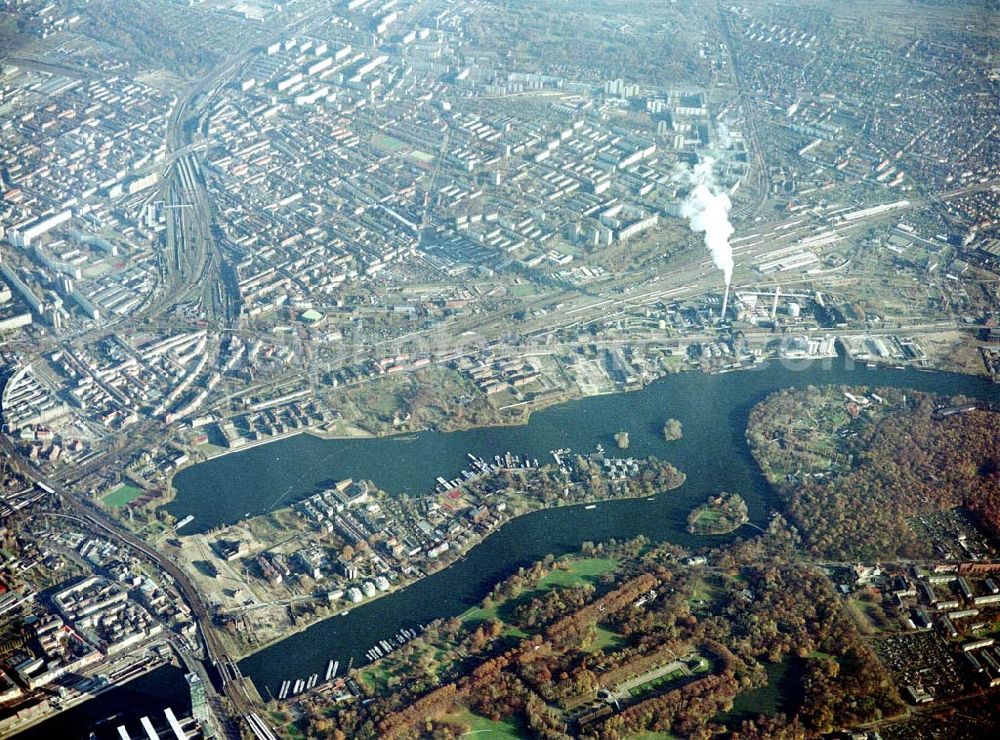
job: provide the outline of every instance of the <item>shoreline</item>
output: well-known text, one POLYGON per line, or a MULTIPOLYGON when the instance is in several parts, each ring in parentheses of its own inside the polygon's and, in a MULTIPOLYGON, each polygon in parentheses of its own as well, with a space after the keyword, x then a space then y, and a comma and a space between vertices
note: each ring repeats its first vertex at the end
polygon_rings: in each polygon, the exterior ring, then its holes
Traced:
MULTIPOLYGON (((124 680, 102 686, 98 690, 89 692, 69 701, 57 710, 30 719, 13 727, 10 735, 4 735, 0 731, 0 737, 13 737, 40 725, 84 704, 112 690, 123 687, 135 680, 145 676, 163 667, 177 664, 174 659, 169 661, 157 661, 151 664, 141 671, 124 680)), ((4 724, 0 722, 0 729, 4 724)))
POLYGON ((566 508, 591 506, 618 501, 634 501, 662 495, 679 489, 686 483, 687 475, 683 471, 679 471, 684 478, 676 486, 649 494, 644 493, 636 496, 622 496, 592 499, 569 503, 562 503, 530 509, 511 516, 470 546, 459 552, 458 556, 432 573, 427 573, 407 581, 360 603, 348 606, 334 613, 314 619, 256 647, 252 650, 246 652, 234 650, 233 654, 237 662, 254 655, 318 624, 353 611, 358 608, 372 604, 389 595, 404 591, 410 586, 447 569, 468 557, 469 553, 514 521, 530 514, 566 508))
MULTIPOLYGON (((321 432, 317 427, 305 427, 274 435, 263 439, 251 441, 234 448, 223 448, 218 452, 206 456, 202 459, 174 471, 174 475, 182 470, 213 460, 244 451, 301 435, 306 434, 322 440, 336 440, 371 439, 380 437, 368 433, 355 435, 345 435, 321 432)), ((173 474, 170 479, 172 485, 173 474)))
MULTIPOLYGON (((235 448, 225 448, 171 471, 165 485, 165 494, 157 503, 154 512, 172 502, 177 494, 172 482, 177 475, 185 470, 229 455, 298 436, 308 434, 321 440, 385 439, 432 432, 447 434, 469 431, 474 429, 505 428, 528 425, 535 413, 573 402, 605 396, 638 392, 675 375, 698 372, 708 375, 715 375, 736 372, 766 371, 772 363, 782 361, 777 358, 767 358, 758 364, 740 367, 728 367, 711 372, 694 367, 668 372, 645 383, 591 393, 575 392, 565 392, 525 410, 518 418, 505 419, 499 418, 484 424, 465 424, 449 429, 427 428, 400 430, 382 434, 369 432, 353 424, 361 433, 354 435, 344 435, 322 432, 316 427, 305 427, 247 443, 235 448)), ((979 379, 990 379, 982 373, 967 373, 958 368, 938 367, 904 368, 926 373, 953 374, 979 379)), ((845 360, 848 366, 861 367, 861 363, 839 354, 836 358, 819 358, 807 360, 810 365, 818 364, 824 365, 834 359, 845 360)), ((877 369, 888 370, 895 367, 888 363, 879 363, 877 369)))
POLYGON ((252 441, 235 448, 219 448, 219 452, 214 452, 171 471, 166 485, 171 495, 161 499, 156 508, 160 508, 173 500, 173 480, 180 472, 223 457, 305 434, 309 435, 321 440, 360 440, 367 439, 382 440, 429 433, 451 434, 478 429, 515 427, 528 425, 534 413, 568 403, 602 396, 636 392, 677 373, 672 372, 654 379, 644 385, 632 386, 586 394, 564 394, 559 397, 548 399, 534 408, 527 409, 517 418, 507 419, 499 418, 483 424, 467 424, 448 429, 428 428, 399 430, 386 433, 375 433, 369 432, 354 424, 350 425, 362 433, 356 434, 346 434, 324 433, 316 426, 309 426, 275 435, 259 440, 252 441))
MULTIPOLYGON (((261 643, 246 651, 235 651, 234 655, 239 655, 239 660, 243 660, 275 645, 288 638, 341 614, 344 610, 340 609, 318 618, 310 620, 270 640, 261 643)), ((563 503, 526 511, 505 521, 503 525, 491 530, 487 536, 478 541, 471 547, 463 551, 462 554, 442 568, 438 569, 435 573, 448 568, 466 558, 475 547, 486 541, 490 535, 502 529, 504 525, 526 514, 551 508, 552 509, 562 508, 570 506, 584 506, 588 505, 586 501, 563 503)), ((591 396, 578 396, 580 397, 565 398, 554 400, 552 404, 542 405, 535 409, 531 413, 522 415, 518 420, 509 420, 505 423, 486 425, 500 428, 526 425, 535 410, 542 410, 571 401, 583 400, 591 396)), ((348 613, 352 612, 356 606, 364 606, 377 600, 383 596, 404 590, 410 585, 428 576, 426 575, 409 581, 405 584, 391 589, 361 603, 345 608, 348 613)), ((415 432, 411 430, 402 430, 393 434, 377 435, 369 435, 365 437, 346 437, 349 438, 390 439, 394 437, 410 435, 431 431, 441 431, 432 429, 415 432)), ((610 393, 593 394, 594 396, 611 395, 618 392, 624 393, 649 387, 659 381, 665 380, 669 375, 650 382, 643 386, 634 386, 610 393)), ((943 376, 952 375, 971 379, 976 376, 936 369, 929 371, 943 376)), ((319 438, 325 438, 311 429, 296 430, 281 437, 285 438, 304 433, 310 433, 319 438)), ((762 529, 751 521, 741 525, 727 535, 731 535, 746 526, 759 530, 762 529)), ((811 367, 818 365, 818 370, 833 369, 821 362, 817 363, 810 363, 811 367)), ((272 441, 277 441, 274 437, 256 442, 253 446, 257 446, 272 441)), ((862 382, 865 375, 863 367, 859 369, 855 365, 853 369, 861 372, 858 380, 862 382)), ((621 500, 635 499, 647 497, 648 495, 640 496, 620 497, 621 500)), ((462 428, 466 429, 481 428, 485 425, 477 425, 473 424, 462 428)), ((726 535, 705 534, 698 537, 712 538, 726 535)), ((231 451, 237 451, 250 447, 247 445, 231 451)), ((595 501, 611 501, 617 499, 598 499, 595 501)), ((457 429, 441 433, 448 433, 461 430, 457 429)), ((765 369, 766 373, 766 368, 755 367, 750 369, 765 369)), ((929 372, 926 370, 921 368, 921 372, 929 372)), ((233 521, 229 526, 238 523, 233 521)), ((339 435, 335 438, 345 438, 339 435)))
MULTIPOLYGON (((219 448, 219 452, 214 452, 171 471, 165 485, 164 495, 157 500, 157 504, 153 510, 154 513, 169 504, 176 498, 176 490, 173 485, 174 477, 183 471, 227 456, 291 438, 306 434, 325 441, 330 440, 379 439, 378 436, 367 433, 355 435, 341 435, 321 432, 316 427, 305 427, 247 443, 235 448, 219 448)), ((176 535, 182 534, 171 528, 171 532, 176 535)))

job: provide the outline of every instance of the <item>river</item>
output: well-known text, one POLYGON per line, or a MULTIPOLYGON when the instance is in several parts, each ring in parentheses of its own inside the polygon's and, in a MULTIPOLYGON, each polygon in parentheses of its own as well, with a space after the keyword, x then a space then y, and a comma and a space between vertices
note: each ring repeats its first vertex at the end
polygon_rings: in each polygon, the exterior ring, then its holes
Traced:
MULTIPOLYGON (((929 392, 1000 400, 1000 387, 980 378, 952 374, 845 366, 844 359, 789 368, 772 362, 766 369, 710 375, 693 372, 668 376, 639 391, 580 399, 533 414, 528 425, 474 429, 451 433, 427 432, 403 437, 333 440, 301 435, 217 458, 181 471, 173 481, 178 494, 167 509, 178 518, 191 514, 196 517, 186 532, 203 531, 285 505, 341 478, 371 479, 387 492, 416 495, 432 490, 436 476, 452 477, 467 465, 467 451, 487 458, 508 451, 550 461, 550 449, 568 447, 578 452, 591 452, 599 442, 612 454, 618 454, 611 436, 620 429, 630 433, 629 456, 655 455, 674 464, 688 476, 683 487, 648 500, 605 502, 590 510, 579 506, 533 513, 509 523, 471 551, 465 559, 398 592, 319 623, 241 661, 240 669, 253 679, 264 698, 275 693, 283 680, 324 674, 328 659, 361 663, 368 648, 403 628, 458 614, 478 602, 495 582, 542 556, 578 550, 582 542, 645 536, 691 546, 719 543, 723 538, 693 537, 685 531, 686 517, 692 506, 720 490, 740 493, 747 502, 752 523, 764 524, 775 505, 774 494, 759 473, 743 437, 749 409, 773 391, 792 386, 839 384, 904 387, 929 392), (683 422, 684 438, 671 443, 661 439, 662 424, 671 416, 683 422)), ((732 536, 752 534, 745 528, 732 536)))

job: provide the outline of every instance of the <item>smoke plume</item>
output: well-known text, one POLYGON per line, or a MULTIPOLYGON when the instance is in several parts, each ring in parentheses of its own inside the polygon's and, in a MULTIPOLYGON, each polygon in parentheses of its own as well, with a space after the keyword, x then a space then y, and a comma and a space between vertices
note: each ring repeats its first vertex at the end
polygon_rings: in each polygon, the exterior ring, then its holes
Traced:
POLYGON ((729 241, 734 229, 729 219, 731 204, 730 198, 714 181, 713 170, 714 160, 707 157, 691 170, 684 172, 683 179, 691 185, 692 189, 680 209, 680 215, 687 220, 692 231, 704 234, 705 243, 711 254, 714 263, 723 273, 726 286, 730 284, 734 267, 732 248, 729 241))
POLYGON ((723 149, 729 149, 732 145, 732 137, 728 128, 724 121, 720 120, 716 124, 717 139, 719 146, 723 149))

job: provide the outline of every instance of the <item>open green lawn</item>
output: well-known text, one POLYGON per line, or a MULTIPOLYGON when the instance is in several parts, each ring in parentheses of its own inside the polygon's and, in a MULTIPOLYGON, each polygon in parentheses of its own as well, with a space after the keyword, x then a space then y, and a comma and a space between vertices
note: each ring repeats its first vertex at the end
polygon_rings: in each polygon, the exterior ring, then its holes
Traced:
MULTIPOLYGON (((485 609, 480 606, 473 607, 459 616, 464 622, 472 625, 493 619, 506 623, 504 634, 522 639, 528 636, 525 632, 509 624, 503 616, 512 614, 514 609, 518 605, 540 596, 553 587, 567 588, 579 584, 590 583, 596 585, 600 576, 612 570, 617 564, 617 558, 570 558, 560 561, 569 565, 566 570, 556 569, 539 581, 536 587, 523 593, 517 598, 485 609)), ((622 638, 613 633, 599 629, 593 650, 609 645, 622 638)))
POLYGON ((560 561, 569 565, 565 570, 557 568, 540 580, 536 587, 523 593, 515 600, 486 609, 478 606, 471 608, 459 616, 463 621, 473 623, 494 619, 503 620, 501 612, 510 610, 512 606, 540 596, 546 591, 554 587, 571 587, 578 584, 590 583, 596 585, 600 576, 614 568, 618 561, 613 558, 573 558, 560 561))
POLYGON ((856 623, 861 631, 866 634, 870 634, 879 629, 874 612, 875 605, 873 604, 854 599, 850 599, 845 603, 854 617, 856 623))
POLYGON ((82 271, 83 276, 88 280, 94 280, 111 271, 112 267, 110 263, 106 262, 98 265, 92 265, 85 268, 82 271))
POLYGON ((129 484, 125 484, 115 489, 103 497, 102 502, 115 509, 121 508, 144 495, 144 491, 137 487, 129 484))
POLYGON ((779 663, 765 663, 764 668, 767 674, 767 685, 759 688, 743 692, 735 697, 732 709, 728 712, 722 712, 714 719, 725 724, 737 724, 744 719, 763 714, 771 715, 781 712, 788 713, 798 707, 797 701, 790 706, 786 706, 791 694, 795 693, 795 686, 801 686, 803 670, 801 661, 787 657, 779 663))
POLYGON ((484 608, 480 606, 473 607, 460 615, 460 619, 471 624, 475 624, 493 619, 500 619, 497 605, 494 605, 489 608, 484 608))
POLYGON ((725 534, 738 528, 741 524, 736 517, 724 515, 718 508, 707 504, 700 508, 692 523, 690 531, 701 534, 725 534))
POLYGON ((566 587, 586 583, 596 584, 599 577, 613 569, 617 564, 617 559, 611 558, 584 558, 570 560, 568 570, 556 569, 541 580, 535 590, 539 591, 558 586, 566 587))
POLYGON ((396 393, 370 393, 365 395, 359 400, 367 407, 381 418, 390 418, 399 406, 400 400, 396 393))
POLYGON ((385 662, 380 661, 374 665, 365 667, 356 673, 358 681, 375 692, 380 692, 387 691, 389 687, 390 671, 385 662))
POLYGON ((647 732, 628 736, 628 740, 677 740, 675 735, 668 733, 647 732))
POLYGON ((462 736, 475 736, 479 738, 509 738, 518 739, 530 736, 520 730, 514 721, 506 719, 498 723, 468 710, 465 710, 456 715, 449 715, 446 719, 452 719, 470 726, 470 730, 462 736))
POLYGON ((696 524, 707 526, 712 526, 721 521, 722 517, 716 510, 710 507, 706 507, 699 512, 695 520, 696 524))
POLYGON ((397 151, 408 146, 405 142, 390 136, 382 134, 380 134, 374 137, 374 141, 375 145, 384 150, 391 152, 397 151))
POLYGON ((710 604, 718 598, 721 590, 718 584, 702 579, 695 583, 693 587, 689 603, 693 609, 701 607, 706 604, 710 604))
POLYGON ((625 639, 622 635, 607 629, 601 626, 597 626, 595 639, 585 647, 589 652, 595 652, 602 649, 608 649, 612 650, 624 643, 625 639))
POLYGON ((668 370, 672 372, 679 371, 684 364, 684 358, 680 355, 670 355, 662 358, 662 362, 668 370))

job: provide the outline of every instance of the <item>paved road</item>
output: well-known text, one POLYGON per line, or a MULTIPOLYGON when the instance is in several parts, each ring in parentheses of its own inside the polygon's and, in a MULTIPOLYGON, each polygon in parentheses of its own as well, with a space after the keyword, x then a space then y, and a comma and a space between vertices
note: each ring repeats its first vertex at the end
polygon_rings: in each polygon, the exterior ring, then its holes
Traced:
POLYGON ((3 436, 0 440, 0 448, 14 461, 22 475, 31 482, 45 484, 58 494, 66 507, 80 519, 158 567, 173 580, 175 586, 190 609, 199 629, 207 657, 211 664, 218 668, 222 677, 224 693, 238 713, 245 714, 255 709, 253 702, 246 696, 238 682, 233 680, 232 662, 212 626, 212 618, 200 594, 183 570, 174 562, 154 549, 95 507, 86 499, 47 479, 34 467, 19 457, 9 439, 3 436))

